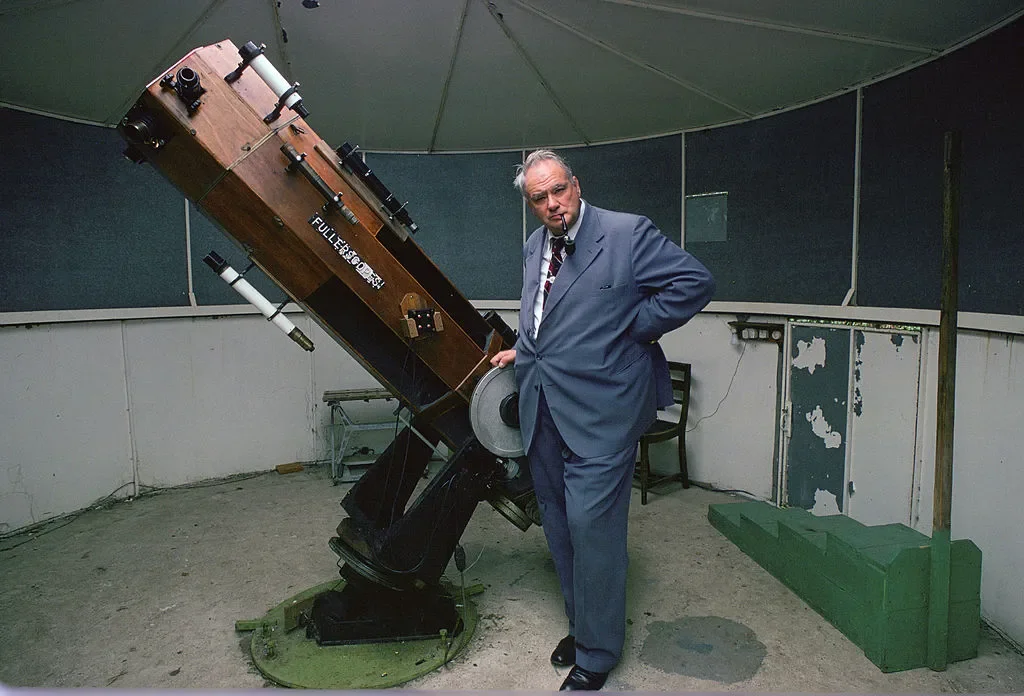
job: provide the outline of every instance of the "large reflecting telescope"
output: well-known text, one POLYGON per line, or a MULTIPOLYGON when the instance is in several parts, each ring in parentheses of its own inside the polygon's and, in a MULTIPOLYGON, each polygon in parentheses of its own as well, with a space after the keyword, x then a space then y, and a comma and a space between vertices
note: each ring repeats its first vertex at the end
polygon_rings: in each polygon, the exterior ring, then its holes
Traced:
MULTIPOLYGON (((337 536, 324 541, 342 559, 347 595, 339 601, 323 602, 310 618, 314 636, 326 643, 412 637, 444 627, 459 630, 439 581, 477 504, 486 499, 518 528, 527 529, 536 516, 532 487, 517 438, 515 379, 494 372, 488 361, 497 351, 513 346, 516 334, 494 312, 482 316, 412 240, 417 227, 408 210, 367 167, 358 150, 346 143, 334 149, 306 121, 309 112, 296 84, 288 84, 253 42, 239 48, 227 40, 192 51, 151 83, 119 125, 130 158, 154 166, 230 236, 253 262, 403 404, 413 418, 346 495, 337 536), (452 455, 413 501, 412 497, 436 445, 443 442, 452 455), (400 593, 403 607, 419 617, 412 625, 382 608, 400 593), (344 612, 376 603, 383 606, 370 620, 348 621, 344 612)), ((231 267, 210 263, 228 282, 238 282, 231 267)))

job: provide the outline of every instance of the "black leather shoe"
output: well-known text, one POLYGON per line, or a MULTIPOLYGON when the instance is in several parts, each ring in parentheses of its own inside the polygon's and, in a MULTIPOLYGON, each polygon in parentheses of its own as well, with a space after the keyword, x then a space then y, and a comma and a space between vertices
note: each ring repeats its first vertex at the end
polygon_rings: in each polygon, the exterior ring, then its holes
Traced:
POLYGON ((559 689, 560 691, 577 690, 600 690, 604 685, 609 672, 594 672, 586 670, 578 666, 574 665, 559 689))
POLYGON ((568 635, 561 639, 552 653, 550 659, 553 666, 560 667, 569 667, 574 665, 576 656, 575 641, 573 635, 568 635))

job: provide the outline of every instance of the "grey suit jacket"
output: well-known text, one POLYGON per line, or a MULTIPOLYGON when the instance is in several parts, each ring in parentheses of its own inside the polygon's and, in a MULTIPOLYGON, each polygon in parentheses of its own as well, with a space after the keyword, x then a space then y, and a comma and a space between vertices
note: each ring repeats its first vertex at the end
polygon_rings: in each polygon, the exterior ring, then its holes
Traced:
POLYGON ((540 390, 544 393, 555 424, 569 447, 580 457, 596 457, 619 451, 636 441, 656 417, 657 408, 671 404, 671 388, 665 356, 656 342, 662 335, 684 324, 708 304, 716 287, 710 273, 699 261, 661 234, 647 217, 604 210, 587 204, 576 238, 576 254, 567 256, 550 291, 541 323, 535 337, 533 307, 540 281, 540 267, 546 235, 544 226, 534 231, 524 247, 524 275, 515 363, 523 441, 527 453, 535 430, 540 390))

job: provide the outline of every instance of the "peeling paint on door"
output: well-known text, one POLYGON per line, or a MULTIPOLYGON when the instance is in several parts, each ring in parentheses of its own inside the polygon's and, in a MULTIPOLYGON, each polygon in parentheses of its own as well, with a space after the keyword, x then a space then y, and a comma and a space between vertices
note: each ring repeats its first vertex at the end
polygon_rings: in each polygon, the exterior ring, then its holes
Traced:
POLYGON ((841 511, 835 494, 829 491, 818 489, 814 495, 814 505, 809 512, 817 516, 825 516, 829 515, 840 514, 841 511))
POLYGON ((811 424, 812 432, 823 440, 826 448, 839 448, 842 443, 842 437, 841 433, 834 430, 832 428, 826 420, 820 405, 817 405, 813 411, 805 414, 806 420, 811 424))
POLYGON ((824 367, 826 363, 826 344, 824 339, 816 336, 809 343, 804 341, 798 341, 796 345, 797 349, 797 354, 793 361, 793 367, 800 369, 807 369, 809 374, 813 374, 817 367, 824 367))
POLYGON ((847 434, 847 404, 849 397, 850 347, 851 333, 848 327, 812 324, 794 324, 791 331, 789 389, 793 420, 786 456, 785 504, 811 510, 822 492, 830 493, 838 511, 842 512, 845 502, 845 481, 847 434))
POLYGON ((866 524, 913 523, 920 495, 920 442, 918 403, 924 342, 919 328, 911 326, 864 326, 795 321, 791 325, 789 350, 788 405, 791 416, 784 465, 784 503, 821 515, 843 513, 866 524))
POLYGON ((855 354, 854 359, 855 359, 853 375, 854 380, 853 401, 852 406, 854 414, 858 417, 862 416, 863 408, 863 396, 861 390, 863 359, 863 348, 865 341, 865 335, 863 331, 854 331, 855 354))

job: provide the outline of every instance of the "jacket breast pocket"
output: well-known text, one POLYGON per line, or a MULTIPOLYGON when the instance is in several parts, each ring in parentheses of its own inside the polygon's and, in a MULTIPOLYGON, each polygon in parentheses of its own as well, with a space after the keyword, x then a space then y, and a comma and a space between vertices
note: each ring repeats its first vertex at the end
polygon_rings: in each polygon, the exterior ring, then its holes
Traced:
POLYGON ((592 290, 590 294, 591 299, 599 303, 606 303, 611 304, 622 300, 628 293, 630 286, 629 284, 620 284, 616 285, 606 284, 602 284, 592 290))

